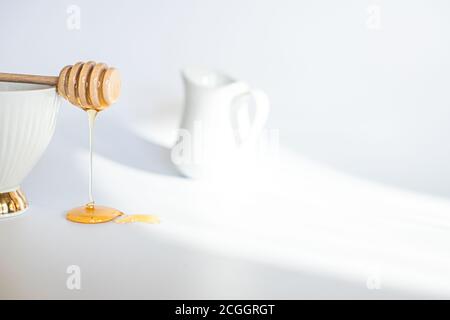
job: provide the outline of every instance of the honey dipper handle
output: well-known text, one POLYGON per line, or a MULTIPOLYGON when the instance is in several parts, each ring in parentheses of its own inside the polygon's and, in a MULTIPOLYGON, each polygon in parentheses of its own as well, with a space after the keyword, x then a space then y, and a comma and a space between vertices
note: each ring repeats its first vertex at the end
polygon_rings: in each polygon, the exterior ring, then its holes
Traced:
POLYGON ((50 85, 55 86, 58 82, 58 77, 50 76, 31 75, 25 74, 0 73, 0 81, 3 82, 29 83, 37 84, 50 85))

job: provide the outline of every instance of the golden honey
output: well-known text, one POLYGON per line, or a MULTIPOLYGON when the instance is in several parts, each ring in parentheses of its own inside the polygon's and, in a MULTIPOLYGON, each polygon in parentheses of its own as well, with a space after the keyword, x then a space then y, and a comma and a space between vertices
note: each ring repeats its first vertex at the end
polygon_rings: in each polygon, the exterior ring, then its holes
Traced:
POLYGON ((87 205, 75 208, 69 211, 66 216, 69 221, 80 223, 89 224, 94 224, 107 222, 111 221, 124 214, 120 211, 109 207, 94 205, 96 204, 87 204, 87 205))
POLYGON ((151 215, 138 214, 134 215, 125 215, 120 211, 116 209, 104 206, 100 206, 95 204, 93 192, 93 134, 94 126, 98 111, 93 109, 91 109, 86 111, 88 115, 89 127, 89 201, 86 205, 75 208, 69 211, 66 216, 69 221, 87 224, 94 224, 108 222, 113 220, 117 223, 122 224, 139 222, 152 224, 159 223, 159 219, 155 216, 151 215), (115 218, 122 217, 119 219, 115 218))
POLYGON ((72 209, 67 213, 66 218, 70 221, 79 223, 92 224, 108 222, 113 220, 119 216, 123 215, 123 213, 116 209, 104 206, 100 206, 95 204, 93 193, 93 131, 96 118, 98 112, 92 109, 87 111, 89 124, 89 200, 88 204, 72 209))
POLYGON ((156 224, 160 222, 159 218, 157 216, 145 214, 136 214, 132 215, 124 215, 114 220, 114 222, 119 223, 117 224, 133 223, 140 222, 138 223, 156 224))

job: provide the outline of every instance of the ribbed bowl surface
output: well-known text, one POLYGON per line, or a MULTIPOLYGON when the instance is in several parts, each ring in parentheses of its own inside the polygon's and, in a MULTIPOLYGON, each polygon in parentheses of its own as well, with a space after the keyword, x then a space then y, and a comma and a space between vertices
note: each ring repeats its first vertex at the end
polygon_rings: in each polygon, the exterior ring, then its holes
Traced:
POLYGON ((54 132, 57 113, 61 100, 57 94, 55 88, 46 86, 26 84, 0 83, 0 193, 10 191, 16 189, 30 172, 44 152, 50 141, 54 132))

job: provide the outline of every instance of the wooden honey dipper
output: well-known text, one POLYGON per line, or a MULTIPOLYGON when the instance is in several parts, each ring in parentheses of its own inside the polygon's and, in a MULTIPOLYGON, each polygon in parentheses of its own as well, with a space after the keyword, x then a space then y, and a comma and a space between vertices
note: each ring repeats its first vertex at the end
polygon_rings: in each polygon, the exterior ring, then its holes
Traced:
POLYGON ((78 62, 72 66, 70 65, 63 68, 58 77, 21 74, 0 73, 0 81, 11 82, 40 84, 56 86, 58 94, 65 98, 72 104, 85 110, 92 110, 101 111, 107 108, 117 100, 120 94, 121 84, 120 75, 117 69, 113 68, 109 68, 105 63, 87 62, 78 62))

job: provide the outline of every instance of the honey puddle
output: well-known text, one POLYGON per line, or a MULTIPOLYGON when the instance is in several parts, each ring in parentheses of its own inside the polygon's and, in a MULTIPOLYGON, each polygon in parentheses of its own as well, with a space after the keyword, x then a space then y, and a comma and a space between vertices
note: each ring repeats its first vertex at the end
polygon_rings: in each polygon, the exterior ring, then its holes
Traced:
POLYGON ((160 223, 160 221, 158 217, 153 215, 136 214, 132 215, 126 215, 119 217, 113 221, 119 224, 132 223, 138 222, 152 224, 156 224, 160 223))
POLYGON ((71 210, 67 213, 66 218, 70 221, 79 223, 90 224, 102 223, 112 221, 114 221, 121 224, 139 222, 146 223, 159 223, 159 220, 156 216, 139 214, 137 215, 124 215, 124 213, 116 209, 104 206, 96 205, 93 194, 93 131, 96 118, 98 112, 95 110, 89 110, 87 111, 89 123, 89 203, 83 206, 78 207, 71 210))

